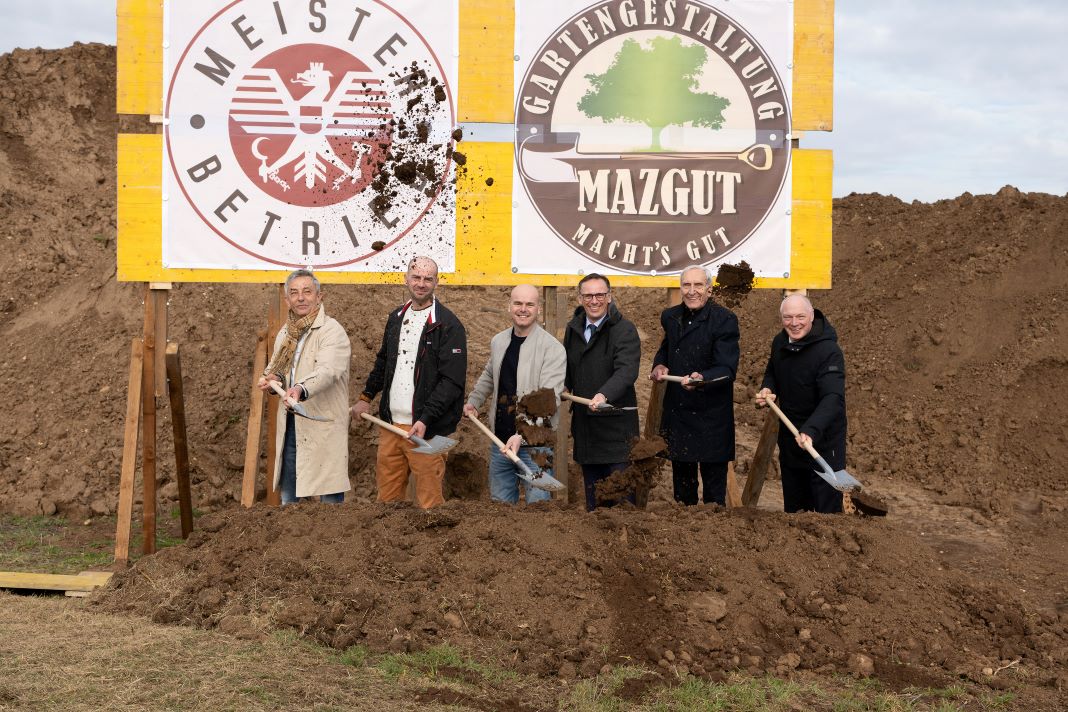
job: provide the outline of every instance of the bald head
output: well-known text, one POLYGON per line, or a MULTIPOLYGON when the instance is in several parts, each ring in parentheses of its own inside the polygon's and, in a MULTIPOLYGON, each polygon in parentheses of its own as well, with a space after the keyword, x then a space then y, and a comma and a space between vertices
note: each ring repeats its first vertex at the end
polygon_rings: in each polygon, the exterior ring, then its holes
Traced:
POLYGON ((434 291, 438 282, 438 266, 431 258, 423 256, 416 256, 410 260, 405 277, 405 283, 411 297, 413 308, 421 309, 429 305, 433 300, 434 291))
POLYGON ((807 296, 796 294, 785 297, 780 306, 780 314, 783 327, 791 341, 797 341, 803 338, 811 331, 814 317, 814 308, 807 296))
POLYGON ((526 336, 532 331, 539 315, 540 295, 538 288, 532 285, 518 285, 511 290, 508 310, 512 320, 515 336, 526 336))

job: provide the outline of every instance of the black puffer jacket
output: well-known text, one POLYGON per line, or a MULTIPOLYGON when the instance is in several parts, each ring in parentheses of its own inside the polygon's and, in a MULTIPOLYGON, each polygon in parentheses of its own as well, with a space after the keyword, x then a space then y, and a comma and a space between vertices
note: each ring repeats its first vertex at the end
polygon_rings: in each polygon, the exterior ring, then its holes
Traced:
POLYGON ((707 382, 722 377, 727 378, 687 391, 679 383, 670 382, 666 384, 661 425, 671 459, 687 462, 726 462, 735 459, 735 429, 733 403, 733 387, 739 359, 739 330, 737 317, 729 310, 709 300, 693 317, 690 323, 683 325, 688 309, 682 304, 666 309, 661 316, 664 338, 652 364, 667 366, 670 374, 685 376, 698 371, 707 382))
MULTIPOLYGON (((467 359, 466 332, 458 318, 439 301, 435 303, 435 321, 425 326, 421 335, 414 376, 413 419, 424 423, 426 427, 425 438, 453 433, 462 416, 463 396, 466 381, 467 359)), ((369 399, 381 392, 388 394, 391 387, 397 360, 402 319, 408 303, 391 312, 386 324, 381 346, 363 392, 369 399)), ((380 417, 387 422, 392 422, 388 398, 383 396, 380 406, 380 417)))
MULTIPOLYGON (((803 338, 791 344, 784 329, 773 340, 770 355, 762 385, 777 395, 776 403, 799 430, 812 438, 814 448, 834 470, 845 468, 847 425, 845 395, 845 372, 844 355, 838 344, 836 331, 818 309, 814 313, 812 330, 803 338)), ((788 467, 815 467, 812 457, 797 445, 794 437, 785 426, 780 426, 778 440, 781 462, 788 467)))
MULTIPOLYGON (((613 304, 609 304, 608 314, 589 342, 584 340, 585 312, 580 306, 565 330, 564 344, 567 355, 566 387, 573 394, 587 399, 601 392, 612 405, 623 407, 638 405, 634 385, 638 375, 641 347, 636 327, 623 317, 613 304)), ((632 441, 638 436, 638 416, 636 410, 592 413, 587 406, 573 405, 571 427, 574 444, 574 460, 580 464, 608 464, 627 462, 632 441)))

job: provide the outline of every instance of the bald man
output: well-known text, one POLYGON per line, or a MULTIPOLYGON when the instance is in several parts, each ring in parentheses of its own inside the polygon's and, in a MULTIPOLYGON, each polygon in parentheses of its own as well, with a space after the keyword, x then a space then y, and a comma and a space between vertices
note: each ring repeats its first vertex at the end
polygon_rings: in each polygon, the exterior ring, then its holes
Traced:
POLYGON ((404 281, 411 299, 389 314, 380 348, 359 400, 351 409, 354 418, 370 411, 373 398, 382 392, 378 417, 408 431, 406 438, 381 429, 376 460, 378 502, 391 502, 405 499, 409 477, 414 478, 417 504, 425 510, 443 503, 444 455, 415 453, 411 435, 428 439, 453 432, 462 416, 463 394, 466 382, 467 354, 466 331, 458 318, 434 297, 439 275, 437 264, 429 257, 417 256, 409 262, 404 281))
MULTIPOLYGON (((479 407, 488 402, 488 420, 497 436, 532 469, 537 469, 532 456, 540 454, 548 458, 552 447, 526 445, 517 430, 516 407, 518 400, 528 393, 545 388, 554 389, 559 405, 559 396, 563 388, 566 369, 566 355, 563 345, 537 324, 540 308, 540 291, 532 285, 518 285, 510 293, 508 310, 513 326, 493 336, 490 347, 490 356, 464 407, 464 413, 477 416, 479 407)), ((515 466, 497 446, 490 446, 489 481, 491 500, 513 504, 518 503, 520 480, 515 466)), ((524 481, 525 500, 528 504, 549 499, 549 492, 528 486, 524 481)), ((559 414, 553 416, 551 426, 555 430, 559 414)), ((552 475, 552 467, 540 466, 542 470, 552 475)))
POLYGON ((804 295, 791 295, 780 304, 782 331, 774 337, 761 389, 756 395, 757 406, 762 407, 773 400, 801 433, 795 439, 785 427, 779 427, 778 442, 785 512, 811 511, 838 514, 843 508, 842 495, 815 473, 816 464, 803 447, 806 442, 810 443, 835 471, 846 467, 846 420, 844 355, 838 344, 836 331, 823 314, 804 295))

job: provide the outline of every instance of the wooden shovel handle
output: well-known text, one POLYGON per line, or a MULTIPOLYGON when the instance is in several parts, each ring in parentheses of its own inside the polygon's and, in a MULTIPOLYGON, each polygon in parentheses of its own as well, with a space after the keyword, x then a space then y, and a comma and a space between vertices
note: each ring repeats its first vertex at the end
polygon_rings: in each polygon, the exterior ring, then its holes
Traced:
POLYGON ((574 395, 569 393, 562 393, 561 398, 574 402, 579 404, 588 406, 592 404, 592 400, 574 395))
MULTIPOLYGON (((796 438, 800 435, 799 431, 789 419, 778 407, 772 400, 766 400, 765 402, 794 435, 796 438)), ((811 443, 806 442, 804 448, 813 458, 820 459, 820 456, 811 443)))
POLYGON ((489 427, 480 421, 478 417, 469 413, 467 416, 472 422, 500 448, 504 451, 507 457, 515 463, 519 463, 520 459, 511 449, 507 448, 505 443, 501 441, 489 427))
POLYGON ((273 379, 269 379, 268 382, 271 388, 283 401, 289 408, 293 408, 297 405, 297 401, 287 396, 287 393, 277 381, 273 379))
POLYGON ((409 433, 403 429, 382 420, 367 413, 360 413, 362 418, 382 428, 407 439, 409 437, 409 433))

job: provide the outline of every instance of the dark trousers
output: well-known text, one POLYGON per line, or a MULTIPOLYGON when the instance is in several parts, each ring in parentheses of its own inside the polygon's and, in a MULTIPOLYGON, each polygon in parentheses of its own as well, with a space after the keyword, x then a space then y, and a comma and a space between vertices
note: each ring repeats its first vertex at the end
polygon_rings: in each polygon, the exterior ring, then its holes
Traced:
MULTIPOLYGON (((587 511, 593 511, 598 505, 595 489, 597 483, 607 478, 614 472, 626 469, 630 463, 612 463, 610 464, 599 464, 581 465, 584 483, 587 511)), ((635 503, 635 495, 632 491, 624 500, 635 503)), ((605 502, 603 506, 612 506, 620 501, 605 502)))
MULTIPOLYGON (((295 415, 287 412, 281 462, 279 488, 280 492, 281 504, 286 505, 295 503, 300 499, 296 495, 296 458, 295 415)), ((320 496, 320 502, 338 504, 342 503, 344 499, 344 492, 333 493, 320 496)))
POLYGON ((811 468, 794 468, 786 467, 780 462, 784 508, 785 513, 794 513, 802 511, 811 511, 821 513, 841 513, 843 509, 842 493, 836 490, 811 468))
POLYGON ((696 505, 698 501, 697 489, 699 469, 702 483, 702 498, 704 503, 716 503, 722 506, 725 505, 728 466, 728 462, 686 462, 671 460, 674 495, 675 500, 686 505, 696 505))

